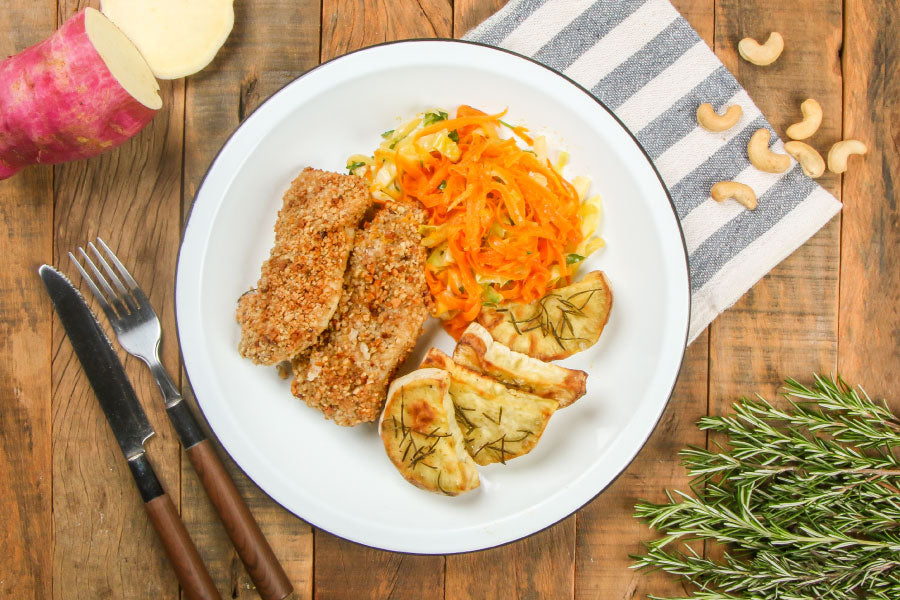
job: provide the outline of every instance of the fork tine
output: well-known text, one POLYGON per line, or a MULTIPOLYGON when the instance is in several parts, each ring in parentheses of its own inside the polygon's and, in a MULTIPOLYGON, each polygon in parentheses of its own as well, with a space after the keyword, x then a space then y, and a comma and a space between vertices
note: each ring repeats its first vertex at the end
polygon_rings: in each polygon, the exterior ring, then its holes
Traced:
POLYGON ((149 301, 144 293, 125 266, 103 240, 98 235, 97 241, 103 249, 112 263, 113 263, 138 301, 142 308, 145 307, 150 308, 149 301))
MULTIPOLYGON (((101 307, 111 322, 114 322, 118 317, 103 292, 97 286, 92 278, 73 254, 68 252, 69 257, 76 267, 82 278, 88 286, 94 296, 98 301, 101 307)), ((108 288, 108 285, 101 275, 100 279, 103 283, 105 288, 108 288)), ((83 249, 79 248, 82 255, 86 257, 83 249)), ((113 293, 111 298, 116 298, 113 293)), ((109 289, 110 293, 113 290, 109 289)))
POLYGON ((127 312, 135 312, 137 309, 137 305, 128 290, 124 285, 115 272, 91 241, 87 244, 95 257, 100 263, 107 275, 119 292, 118 299, 122 301, 127 307, 127 312))
POLYGON ((116 312, 119 317, 124 317, 129 314, 130 308, 109 284, 103 274, 83 248, 78 248, 86 264, 94 275, 99 281, 101 286, 106 293, 110 303, 114 307, 116 312))
POLYGON ((119 271, 123 278, 132 290, 140 288, 129 272, 103 240, 99 237, 97 237, 97 241, 104 250, 109 258, 114 264, 119 271))

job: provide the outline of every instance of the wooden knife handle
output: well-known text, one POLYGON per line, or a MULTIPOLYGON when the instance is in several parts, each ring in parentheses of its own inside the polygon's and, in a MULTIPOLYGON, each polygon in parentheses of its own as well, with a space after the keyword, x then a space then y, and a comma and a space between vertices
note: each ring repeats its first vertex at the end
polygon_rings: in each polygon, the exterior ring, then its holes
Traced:
POLYGON ((187 449, 188 456, 238 553, 256 587, 259 594, 264 600, 282 600, 294 590, 291 583, 233 482, 218 458, 209 440, 205 439, 187 449))
POLYGON ((159 481, 147 456, 142 453, 128 459, 128 463, 150 519, 162 542, 171 564, 183 589, 190 600, 222 600, 193 543, 175 507, 159 481))
POLYGON ((167 494, 163 494, 145 503, 145 507, 152 523, 162 541, 170 562, 187 597, 193 600, 222 600, 220 596, 174 505, 167 494))

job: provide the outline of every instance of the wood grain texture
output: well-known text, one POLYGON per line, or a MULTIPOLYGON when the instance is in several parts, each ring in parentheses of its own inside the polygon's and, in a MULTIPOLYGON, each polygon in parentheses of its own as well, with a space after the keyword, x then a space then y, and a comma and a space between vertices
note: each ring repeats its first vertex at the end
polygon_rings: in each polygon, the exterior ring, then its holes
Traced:
MULTIPOLYGON (((209 68, 186 79, 183 214, 186 218, 203 176, 219 149, 236 127, 270 95, 319 62, 320 0, 243 0, 235 3, 235 28, 209 68)), ((295 589, 294 598, 312 598, 313 535, 310 527, 275 503, 252 482, 224 453, 220 451, 220 458, 277 556, 295 589)), ((182 514, 219 589, 226 598, 255 600, 259 597, 187 458, 182 461, 182 514)), ((186 381, 181 392, 199 415, 192 392, 186 381)))
POLYGON ((360 48, 388 41, 426 37, 452 37, 452 0, 322 0, 322 11, 321 62, 325 61, 360 48))
POLYGON ((445 598, 455 600, 488 600, 562 598, 572 598, 575 581, 575 554, 576 516, 574 515, 534 535, 498 548, 446 557, 445 598))
MULTIPOLYGON (((575 556, 576 516, 572 516, 533 536, 501 547, 480 552, 449 556, 446 560, 445 597, 449 600, 572 598, 575 582, 575 556)), ((453 36, 459 38, 504 5, 504 0, 477 1, 473 0, 455 0, 454 5, 453 36)))
MULTIPOLYGON (((53 364, 53 598, 83 598, 88 591, 96 597, 139 599, 176 599, 179 594, 178 585, 161 545, 145 513, 126 464, 67 339, 55 319, 52 340, 53 364)), ((73 274, 66 253, 99 235, 109 244, 143 287, 160 316, 163 330, 172 336, 175 330, 173 303, 175 257, 179 244, 183 110, 183 82, 162 82, 163 109, 143 131, 117 149, 93 159, 57 166, 54 171, 55 197, 53 262, 73 274)), ((153 380, 143 363, 120 352, 127 372, 157 433, 146 445, 166 490, 179 498, 179 444, 170 427, 153 380)), ((169 343, 163 345, 163 362, 173 373, 178 371, 177 345, 169 343)), ((85 2, 60 2, 60 22, 85 6, 85 2)))
POLYGON ((900 15, 896 2, 869 2, 854 0, 846 2, 843 60, 844 76, 844 112, 843 137, 863 140, 870 150, 866 156, 852 158, 843 179, 844 212, 841 242, 841 271, 838 370, 851 382, 864 385, 872 396, 890 398, 894 409, 900 411, 900 270, 900 81, 897 76, 900 65, 900 15))
POLYGON ((454 0, 453 5, 453 37, 460 38, 502 8, 508 2, 505 0, 454 0))
MULTIPOLYGON (((835 368, 837 356, 837 330, 840 222, 839 216, 817 233, 812 239, 760 281, 738 303, 715 320, 710 329, 710 412, 721 413, 740 395, 759 393, 773 398, 786 376, 803 378, 815 371, 828 374, 835 368)), ((807 143, 825 151, 840 135, 841 109, 841 78, 839 56, 842 32, 841 1, 804 0, 776 6, 761 0, 719 0, 716 5, 715 51, 750 94, 775 129, 781 133, 789 124, 800 120, 799 103, 810 96, 821 103, 826 116, 819 130, 807 143), (736 45, 743 37, 766 38, 771 30, 781 32, 785 40, 785 49, 779 60, 769 67, 757 67, 737 57, 736 45)), ((839 196, 838 182, 832 174, 818 180, 826 189, 839 196)))
MULTIPOLYGON (((0 182, 0 217, 4 233, 0 240, 0 379, 0 480, 0 510, 4 523, 0 530, 0 598, 49 598, 51 593, 52 551, 49 542, 52 530, 51 513, 52 469, 51 457, 50 366, 50 305, 35 271, 38 265, 51 259, 52 235, 52 167, 29 167, 11 179, 0 182)), ((14 54, 50 35, 56 27, 55 2, 43 1, 25 4, 4 2, 0 7, 0 58, 14 54)))

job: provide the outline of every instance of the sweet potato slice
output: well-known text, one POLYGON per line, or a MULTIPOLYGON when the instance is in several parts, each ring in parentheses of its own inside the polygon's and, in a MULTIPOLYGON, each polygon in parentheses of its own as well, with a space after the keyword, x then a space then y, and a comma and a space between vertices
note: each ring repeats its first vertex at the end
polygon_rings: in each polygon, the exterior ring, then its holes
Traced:
POLYGON ((156 76, 162 79, 174 79, 198 72, 211 62, 231 32, 234 22, 233 0, 102 0, 101 11, 134 42, 146 59, 156 76))
POLYGON ((529 304, 513 304, 497 308, 485 306, 477 318, 477 322, 490 332, 493 338, 513 350, 544 361, 563 359, 587 348, 597 342, 608 320, 613 299, 609 282, 602 271, 594 271, 589 273, 579 282, 552 291, 537 301, 529 304))
POLYGON ((457 364, 446 354, 432 347, 426 356, 421 366, 442 369, 450 374, 450 393, 456 413, 456 418, 465 439, 466 449, 478 465, 503 463, 528 453, 536 446, 558 404, 555 400, 543 398, 514 389, 509 388, 498 382, 457 364))
POLYGON ((479 476, 473 460, 466 452, 462 435, 456 421, 453 404, 449 396, 450 376, 443 370, 426 368, 417 370, 392 382, 379 424, 379 432, 389 458, 404 477, 413 484, 426 490, 453 496, 479 487, 479 476))
POLYGON ((453 360, 458 364, 493 378, 507 385, 542 397, 557 400, 561 409, 571 404, 585 394, 587 373, 583 371, 569 369, 533 358, 521 353, 513 351, 494 339, 486 329, 477 323, 471 323, 461 336, 453 353, 453 360))

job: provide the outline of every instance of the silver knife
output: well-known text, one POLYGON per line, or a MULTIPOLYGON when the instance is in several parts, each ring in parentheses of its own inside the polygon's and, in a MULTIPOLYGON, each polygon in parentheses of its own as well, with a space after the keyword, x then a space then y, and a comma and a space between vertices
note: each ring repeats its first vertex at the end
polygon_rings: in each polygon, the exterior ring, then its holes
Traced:
POLYGON ((39 273, 69 339, 127 461, 151 521, 162 541, 167 554, 187 597, 193 600, 222 600, 193 543, 174 505, 159 481, 145 452, 144 443, 154 433, 122 366, 108 339, 81 295, 64 275, 48 265, 39 267, 39 273))

